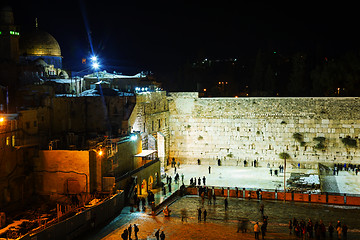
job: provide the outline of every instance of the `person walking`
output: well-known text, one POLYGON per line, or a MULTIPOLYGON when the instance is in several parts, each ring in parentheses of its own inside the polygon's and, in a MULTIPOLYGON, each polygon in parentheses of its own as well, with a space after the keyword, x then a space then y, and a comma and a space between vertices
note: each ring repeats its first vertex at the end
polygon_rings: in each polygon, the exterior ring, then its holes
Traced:
POLYGON ((198 181, 198 185, 201 186, 201 178, 199 176, 198 181))
POLYGON ((203 184, 205 187, 206 183, 206 177, 204 175, 202 179, 203 180, 203 184))
POLYGON ((198 220, 200 223, 201 219, 201 212, 202 214, 201 208, 198 208, 198 220))
POLYGON ((203 214, 204 218, 203 216, 204 219, 204 222, 206 222, 207 213, 206 209, 204 209, 203 214))
POLYGON ((134 225, 134 231, 135 239, 138 240, 138 235, 139 229, 137 225, 135 223, 134 225))
POLYGON ((259 240, 260 227, 259 226, 257 221, 255 225, 254 224, 254 229, 255 239, 259 240))
POLYGON ((228 202, 227 197, 225 197, 224 202, 225 207, 225 211, 227 211, 228 207, 228 202))
POLYGON ((208 169, 209 174, 211 174, 211 166, 209 166, 208 169))
POLYGON ((216 201, 216 196, 215 192, 212 194, 213 198, 213 205, 215 205, 216 201))
POLYGON ((160 235, 160 239, 163 240, 165 240, 165 235, 163 230, 160 235))
POLYGON ((181 176, 182 184, 184 184, 184 174, 182 172, 181 176))

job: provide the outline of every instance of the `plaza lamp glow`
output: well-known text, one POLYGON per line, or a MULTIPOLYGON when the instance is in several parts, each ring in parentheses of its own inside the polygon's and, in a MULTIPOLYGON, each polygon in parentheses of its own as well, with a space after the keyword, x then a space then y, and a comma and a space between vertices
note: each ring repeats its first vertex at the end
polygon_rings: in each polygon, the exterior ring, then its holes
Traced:
POLYGON ((101 149, 98 153, 99 156, 102 156, 103 155, 103 151, 101 149))
POLYGON ((0 117, 0 123, 4 123, 5 119, 4 117, 0 117))

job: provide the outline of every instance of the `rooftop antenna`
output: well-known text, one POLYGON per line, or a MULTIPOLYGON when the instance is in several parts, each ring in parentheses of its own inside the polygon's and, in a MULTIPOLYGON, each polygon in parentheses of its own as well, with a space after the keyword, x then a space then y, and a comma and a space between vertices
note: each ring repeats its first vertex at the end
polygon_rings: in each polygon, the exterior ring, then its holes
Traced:
POLYGON ((38 20, 39 19, 35 18, 35 26, 37 30, 38 28, 38 20))

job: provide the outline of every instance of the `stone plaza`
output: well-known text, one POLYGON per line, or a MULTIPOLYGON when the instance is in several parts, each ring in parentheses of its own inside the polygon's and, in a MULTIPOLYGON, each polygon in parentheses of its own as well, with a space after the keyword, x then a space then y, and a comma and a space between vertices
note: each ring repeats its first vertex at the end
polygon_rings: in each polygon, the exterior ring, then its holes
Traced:
MULTIPOLYGON (((338 220, 349 226, 348 239, 360 239, 360 221, 358 217, 360 213, 360 207, 293 202, 236 198, 229 198, 229 209, 225 212, 224 203, 224 198, 218 197, 216 203, 208 204, 207 199, 203 204, 200 197, 193 195, 180 198, 169 205, 172 212, 170 217, 164 217, 163 212, 156 216, 152 216, 149 208, 144 212, 130 212, 130 208, 126 207, 120 215, 105 227, 88 235, 85 239, 119 239, 125 228, 132 224, 137 224, 140 230, 138 235, 139 239, 155 239, 154 233, 160 228, 166 235, 166 239, 254 239, 252 228, 256 221, 261 223, 260 204, 264 205, 264 213, 269 219, 268 231, 265 239, 296 239, 294 235, 289 235, 288 226, 288 220, 295 218, 307 221, 311 219, 314 223, 323 220, 326 227, 331 221, 334 225, 338 220), (249 219, 249 231, 245 233, 237 233, 238 219, 245 218, 249 219), (207 223, 197 221, 197 208, 207 209, 207 223), (185 209, 187 217, 182 223, 181 216, 185 209)), ((282 188, 283 175, 271 176, 267 167, 259 168, 235 166, 212 166, 210 175, 208 171, 208 165, 181 165, 177 172, 184 175, 184 182, 187 186, 190 178, 206 176, 206 185, 219 187, 224 186, 232 188, 236 187, 270 189, 282 188)), ((340 189, 354 194, 360 185, 360 177, 351 172, 342 171, 335 178, 340 189), (345 183, 342 181, 350 181, 352 187, 345 183)), ((298 169, 287 170, 287 176, 294 172, 311 173, 316 174, 314 170, 298 169)), ((174 168, 169 168, 166 172, 168 176, 174 176, 174 168)), ((156 195, 162 199, 164 198, 161 191, 157 191, 156 195)), ((178 184, 172 183, 174 189, 178 189, 178 184)))

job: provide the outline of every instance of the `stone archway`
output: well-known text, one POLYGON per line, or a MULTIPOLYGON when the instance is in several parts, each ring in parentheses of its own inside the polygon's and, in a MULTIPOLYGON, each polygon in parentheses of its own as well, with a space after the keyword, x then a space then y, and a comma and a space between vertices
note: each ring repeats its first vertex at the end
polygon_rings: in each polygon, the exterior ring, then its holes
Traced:
POLYGON ((153 187, 154 179, 151 175, 148 180, 148 188, 150 191, 153 187))
POLYGON ((142 183, 141 184, 141 195, 143 195, 147 193, 147 186, 148 188, 146 179, 143 179, 142 183))

